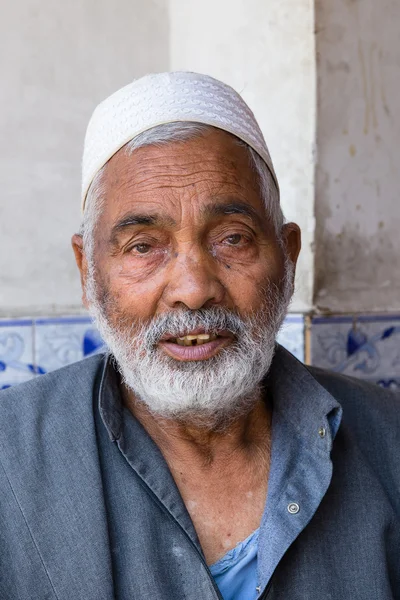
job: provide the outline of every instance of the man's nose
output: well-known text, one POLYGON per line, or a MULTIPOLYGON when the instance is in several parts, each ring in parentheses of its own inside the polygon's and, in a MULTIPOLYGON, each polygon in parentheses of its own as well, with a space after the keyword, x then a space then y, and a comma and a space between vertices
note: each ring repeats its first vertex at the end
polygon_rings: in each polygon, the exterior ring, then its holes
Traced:
POLYGON ((189 310, 197 310, 204 307, 219 304, 223 301, 225 293, 225 288, 218 279, 215 267, 211 263, 210 257, 206 257, 200 252, 193 251, 189 253, 180 253, 174 258, 168 273, 168 283, 164 291, 163 298, 170 308, 175 308, 180 305, 184 304, 189 310))

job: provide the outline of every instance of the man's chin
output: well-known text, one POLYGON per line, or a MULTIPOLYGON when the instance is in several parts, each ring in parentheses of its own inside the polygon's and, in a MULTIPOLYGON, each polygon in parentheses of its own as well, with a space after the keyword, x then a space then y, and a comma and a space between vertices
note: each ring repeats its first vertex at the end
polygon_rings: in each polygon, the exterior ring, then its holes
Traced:
POLYGON ((154 402, 154 398, 143 395, 139 395, 136 390, 129 390, 134 393, 135 400, 134 405, 138 405, 157 420, 167 420, 183 425, 211 431, 221 431, 226 430, 229 426, 240 418, 247 414, 252 410, 260 396, 260 390, 257 388, 247 395, 234 401, 223 402, 221 397, 216 403, 209 403, 206 398, 192 397, 185 396, 184 402, 175 402, 173 407, 164 403, 154 402))
POLYGON ((268 370, 272 359, 273 350, 266 353, 270 358, 261 365, 243 358, 233 357, 222 353, 207 360, 197 361, 178 361, 166 355, 160 361, 155 357, 163 352, 159 350, 150 362, 143 363, 135 369, 119 363, 119 368, 124 383, 130 391, 131 398, 156 417, 212 429, 225 427, 250 411, 260 396, 260 382, 268 370))

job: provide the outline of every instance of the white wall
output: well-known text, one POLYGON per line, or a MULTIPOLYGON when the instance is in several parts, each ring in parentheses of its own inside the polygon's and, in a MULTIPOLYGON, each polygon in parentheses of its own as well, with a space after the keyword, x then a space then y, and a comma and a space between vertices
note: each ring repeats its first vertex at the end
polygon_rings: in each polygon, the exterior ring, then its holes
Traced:
POLYGON ((400 179, 398 166, 400 74, 400 48, 399 41, 400 3, 396 0, 316 0, 317 70, 315 65, 314 4, 311 0, 122 0, 71 0, 66 4, 50 0, 18 0, 4 4, 0 21, 0 58, 2 81, 0 88, 0 316, 70 313, 81 310, 79 281, 70 246, 70 236, 79 226, 80 164, 84 131, 93 106, 114 90, 146 72, 173 69, 191 69, 210 73, 237 88, 252 107, 264 132, 280 181, 285 216, 300 223, 303 231, 303 246, 297 280, 297 294, 291 310, 307 311, 313 306, 314 256, 314 199, 316 224, 315 303, 321 311, 354 312, 400 310, 400 179), (314 143, 316 122, 318 155, 314 195, 314 143), (316 74, 318 78, 318 102, 316 107, 316 74))
POLYGON ((0 140, 0 316, 64 313, 81 310, 79 281, 69 241, 72 233, 79 227, 80 183, 80 164, 85 128, 92 110, 97 103, 116 89, 147 72, 168 69, 169 57, 167 0, 117 0, 70 0, 66 3, 49 0, 16 0, 3 5, 0 21, 1 67, 0 108, 1 119, 0 140))
POLYGON ((253 109, 266 136, 281 184, 282 202, 287 217, 301 223, 304 243, 297 281, 298 292, 291 310, 307 310, 311 305, 313 273, 313 149, 315 114, 315 77, 313 27, 313 6, 311 0, 230 0, 201 1, 169 0, 120 0, 117 4, 102 0, 72 0, 67 3, 55 3, 50 0, 18 0, 7 5, 5 18, 0 19, 2 82, 0 89, 1 130, 0 141, 0 181, 2 193, 0 204, 0 316, 81 312, 79 281, 70 246, 70 236, 79 226, 80 163, 84 131, 91 112, 96 104, 114 90, 146 72, 181 68, 203 71, 219 77, 240 91, 253 109))
POLYGON ((314 202, 314 164, 313 153, 315 134, 315 58, 313 1, 306 0, 204 0, 200 3, 183 0, 170 0, 170 46, 171 68, 194 70, 207 73, 223 80, 240 92, 253 110, 262 128, 274 162, 281 188, 282 204, 287 218, 300 224, 303 231, 303 245, 297 279, 297 293, 290 310, 306 310, 311 307, 313 279, 313 257, 312 250, 314 226, 313 210, 314 202))
POLYGON ((355 312, 400 310, 400 176, 399 159, 400 125, 399 113, 400 105, 400 3, 396 0, 318 0, 316 8, 316 19, 318 66, 318 153, 316 203, 317 232, 316 237, 316 304, 322 311, 355 312))

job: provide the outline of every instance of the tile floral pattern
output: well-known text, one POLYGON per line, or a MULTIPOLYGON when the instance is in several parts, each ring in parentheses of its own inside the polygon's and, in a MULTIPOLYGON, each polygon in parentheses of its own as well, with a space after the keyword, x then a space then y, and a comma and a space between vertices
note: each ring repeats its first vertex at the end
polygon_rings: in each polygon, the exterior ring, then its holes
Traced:
POLYGON ((400 389, 400 315, 376 315, 372 316, 363 315, 359 316, 316 317, 312 320, 311 329, 311 361, 313 365, 374 382, 387 388, 400 389))
MULTIPOLYGON (((68 317, 9 320, 0 320, 0 389, 8 387, 62 367, 86 357, 100 352, 105 348, 97 330, 93 325, 89 317, 72 317, 68 317)), ((304 357, 304 317, 299 314, 289 314, 286 318, 278 337, 278 341, 302 361, 304 357)))
POLYGON ((69 317, 64 318, 57 318, 37 319, 34 321, 35 335, 35 360, 38 367, 43 372, 49 372, 80 360, 86 357, 99 352, 103 349, 103 342, 98 332, 88 317, 69 317))
POLYGON ((4 389, 11 386, 28 380, 35 376, 38 372, 34 363, 34 351, 33 322, 29 319, 21 319, 17 320, 0 320, 0 389, 4 389))
MULTIPOLYGON (((368 380, 389 388, 400 389, 400 314, 360 315, 317 317, 311 318, 311 353, 311 364, 316 366, 368 380)), ((102 351, 104 346, 99 334, 88 317, 67 317, 58 318, 20 319, 0 319, 0 390, 25 381, 102 351)), ((291 313, 287 316, 278 336, 278 341, 300 360, 304 361, 305 350, 304 335, 304 315, 291 313)))
POLYGON ((93 326, 90 319, 86 317, 66 317, 66 318, 0 320, 0 389, 4 389, 66 365, 101 351, 103 343, 97 331, 93 326))
POLYGON ((292 313, 287 315, 277 338, 277 341, 301 361, 304 362, 304 319, 304 315, 292 313))

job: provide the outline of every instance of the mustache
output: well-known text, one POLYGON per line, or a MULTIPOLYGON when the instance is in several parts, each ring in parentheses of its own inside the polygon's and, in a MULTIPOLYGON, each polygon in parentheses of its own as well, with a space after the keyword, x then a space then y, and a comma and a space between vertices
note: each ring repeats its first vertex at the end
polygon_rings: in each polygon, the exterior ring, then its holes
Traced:
POLYGON ((254 321, 252 317, 245 319, 237 315, 235 312, 222 307, 211 307, 206 309, 174 311, 154 318, 146 323, 141 325, 137 336, 148 349, 153 348, 159 343, 161 339, 167 336, 172 338, 181 336, 190 331, 201 328, 208 333, 212 333, 220 331, 226 331, 239 338, 248 330, 250 322, 254 321))

